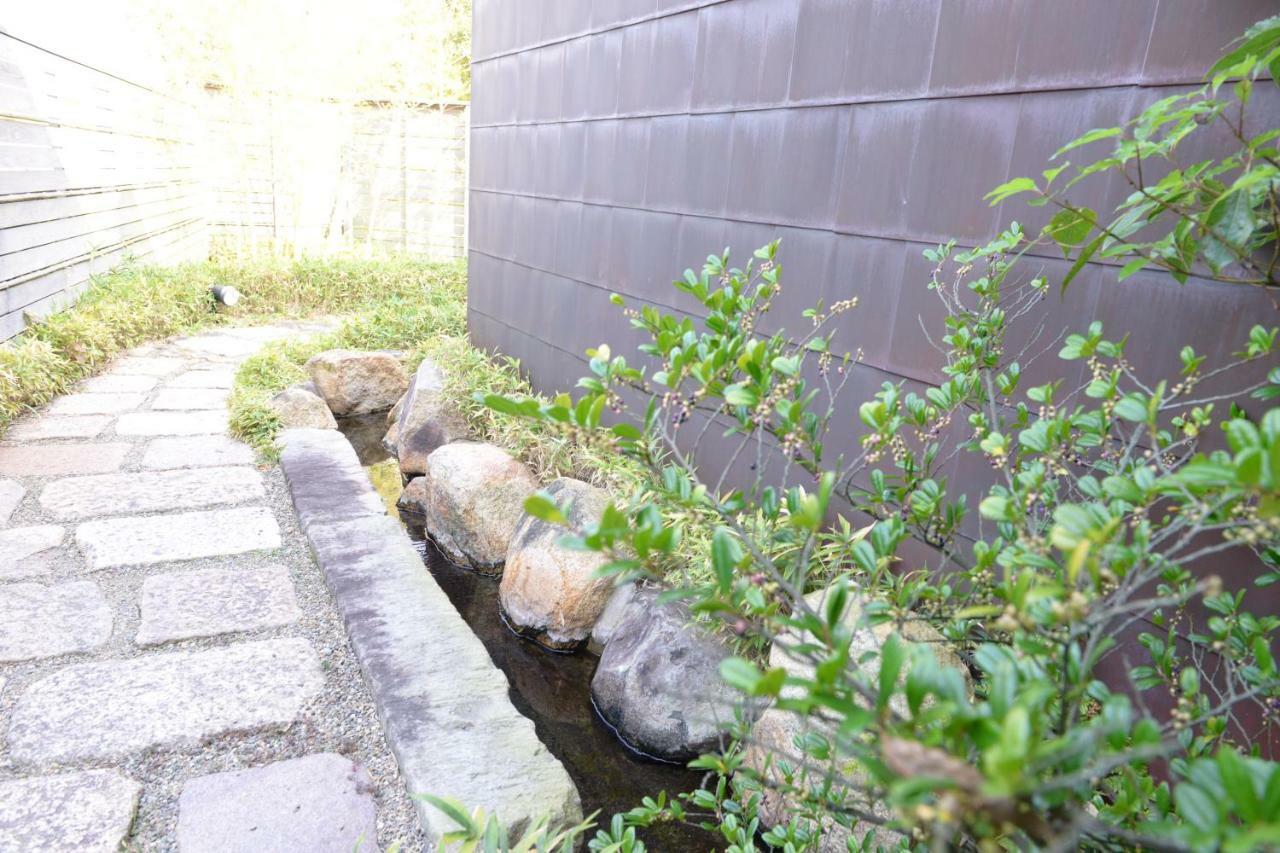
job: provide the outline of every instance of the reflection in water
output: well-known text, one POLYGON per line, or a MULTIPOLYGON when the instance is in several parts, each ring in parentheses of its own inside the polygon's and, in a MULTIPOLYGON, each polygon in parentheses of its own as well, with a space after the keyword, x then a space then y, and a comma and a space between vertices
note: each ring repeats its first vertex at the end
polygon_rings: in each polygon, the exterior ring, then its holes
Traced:
MULTIPOLYGON (((410 528, 410 534, 423 556, 423 562, 511 684, 511 700, 519 712, 533 721, 539 738, 564 765, 578 788, 585 814, 600 811, 597 821, 639 805, 643 797, 665 790, 670 796, 697 788, 702 774, 677 765, 659 763, 631 753, 594 711, 590 695, 590 682, 598 659, 587 653, 557 655, 513 633, 501 618, 498 595, 499 580, 452 565, 418 528, 410 528)), ((339 427, 351 442, 393 518, 402 485, 399 469, 379 443, 386 429, 384 414, 339 419, 339 427)), ((654 853, 685 853, 721 849, 714 834, 684 825, 657 825, 637 832, 654 853)))

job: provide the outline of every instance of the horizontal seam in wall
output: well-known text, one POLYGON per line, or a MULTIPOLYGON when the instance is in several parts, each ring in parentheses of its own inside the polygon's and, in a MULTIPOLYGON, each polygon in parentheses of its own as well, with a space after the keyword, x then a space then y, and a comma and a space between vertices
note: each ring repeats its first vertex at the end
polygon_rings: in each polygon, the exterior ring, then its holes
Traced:
MULTIPOLYGON (((529 271, 553 276, 610 294, 618 292, 598 284, 537 267, 512 259, 496 255, 469 246, 468 252, 513 265, 529 271)), ((857 366, 873 370, 887 377, 934 386, 936 383, 897 373, 885 367, 865 361, 856 361, 857 366)), ((689 313, 669 303, 625 292, 626 297, 642 304, 669 310, 683 316, 689 315, 689 313)), ((511 325, 470 304, 469 300, 468 308, 506 326, 564 352, 569 352, 558 345, 511 325)))
MULTIPOLYGON (((153 214, 102 226, 83 232, 27 245, 18 248, 0 252, 0 262, 5 262, 10 256, 36 249, 40 249, 63 242, 88 238, 105 231, 123 228, 153 219, 162 219, 198 210, 202 207, 196 200, 181 196, 163 200, 177 203, 173 206, 153 214)), ((133 208, 157 204, 161 202, 148 202, 113 209, 63 217, 58 219, 7 228, 6 231, 33 225, 44 225, 50 222, 59 222, 70 221, 85 216, 95 216, 103 214, 129 210, 133 208)))
MULTIPOLYGON (((175 137, 159 136, 142 132, 99 125, 80 124, 64 122, 57 119, 8 113, 0 113, 0 120, 40 127, 54 128, 101 133, 116 137, 124 137, 154 141, 174 145, 186 145, 193 146, 197 144, 192 140, 175 137)), ((49 148, 58 148, 50 144, 49 148)))
MULTIPOLYGON (((746 219, 721 215, 619 204, 610 204, 531 193, 523 193, 472 186, 471 192, 564 203, 571 203, 594 207, 673 216, 682 216, 729 223, 778 229, 792 229, 830 235, 834 237, 847 237, 896 243, 907 243, 932 249, 940 245, 939 241, 923 240, 915 237, 861 233, 820 226, 764 220, 746 219)), ((1026 256, 1044 260, 1059 260, 1056 255, 1029 252, 1026 256)), ((1089 267, 1102 268, 1112 268, 1120 265, 1103 261, 1089 261, 1089 267)), ((962 248, 973 248, 956 244, 962 248)))
MULTIPOLYGON (((94 215, 146 205, 152 205, 185 197, 188 195, 174 186, 171 193, 155 198, 141 201, 130 199, 124 204, 119 204, 113 207, 105 207, 95 210, 81 210, 57 215, 44 219, 34 219, 7 226, 5 228, 19 228, 94 215)), ((0 197, 0 207, 6 203, 4 199, 0 197)), ((195 195, 200 195, 198 191, 195 195)))
POLYGON ((741 113, 771 112, 789 110, 834 108, 867 105, 891 105, 940 101, 946 103, 983 98, 1009 98, 1060 93, 1132 90, 1182 89, 1195 88, 1197 83, 1173 83, 1145 84, 1138 82, 1125 82, 1106 85, 1049 87, 1040 89, 1018 89, 894 98, 838 98, 790 102, 779 104, 761 104, 726 107, 691 108, 686 110, 662 112, 646 112, 583 117, 523 121, 471 123, 472 129, 595 123, 595 122, 678 117, 683 116, 730 115, 741 113))
POLYGON ((109 185, 22 193, 0 194, 0 204, 5 204, 103 194, 196 185, 198 181, 177 179, 177 180, 137 184, 109 185))
POLYGON ((0 291, 6 290, 74 265, 123 249, 156 236, 188 226, 202 221, 202 217, 195 217, 171 225, 167 227, 126 239, 96 251, 83 253, 52 265, 20 275, 8 280, 0 281, 0 291))
POLYGON ((598 29, 589 30, 543 41, 512 49, 489 54, 479 58, 473 57, 470 64, 473 68, 478 64, 539 49, 594 36, 680 15, 729 2, 731 0, 707 0, 707 2, 696 2, 615 23, 598 29))

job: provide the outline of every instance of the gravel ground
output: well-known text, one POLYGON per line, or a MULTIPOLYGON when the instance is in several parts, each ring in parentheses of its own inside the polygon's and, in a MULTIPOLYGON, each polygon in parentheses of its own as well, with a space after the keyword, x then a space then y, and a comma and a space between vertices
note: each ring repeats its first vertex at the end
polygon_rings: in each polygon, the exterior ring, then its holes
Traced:
MULTIPOLYGON (((284 546, 277 551, 88 573, 71 537, 76 523, 67 523, 67 545, 46 554, 51 573, 30 580, 46 583, 90 578, 99 584, 113 607, 115 623, 110 642, 87 653, 0 667, 0 732, 5 732, 16 701, 29 684, 70 663, 131 658, 174 651, 209 649, 249 640, 299 636, 310 641, 322 662, 326 687, 289 729, 217 737, 190 751, 159 749, 120 761, 76 765, 75 770, 94 766, 115 767, 143 784, 143 792, 136 820, 125 849, 144 851, 174 850, 178 797, 186 779, 210 773, 249 768, 274 761, 323 752, 337 752, 364 766, 372 778, 377 811, 379 849, 398 842, 404 851, 425 850, 414 809, 383 736, 376 711, 319 570, 312 561, 290 503, 288 491, 278 467, 262 468, 267 494, 265 502, 279 522, 284 546), (288 568, 303 616, 299 623, 286 627, 171 643, 153 649, 141 650, 132 642, 139 623, 138 592, 144 578, 164 572, 209 568, 249 568, 277 563, 288 568)), ((51 523, 36 501, 43 478, 18 478, 29 490, 9 525, 51 523)), ((6 750, 0 750, 0 779, 73 769, 59 766, 16 766, 6 750)), ((137 470, 147 439, 111 439, 107 433, 95 441, 130 440, 135 443, 121 471, 137 470)), ((191 536, 217 536, 217 530, 192 530, 191 536)))

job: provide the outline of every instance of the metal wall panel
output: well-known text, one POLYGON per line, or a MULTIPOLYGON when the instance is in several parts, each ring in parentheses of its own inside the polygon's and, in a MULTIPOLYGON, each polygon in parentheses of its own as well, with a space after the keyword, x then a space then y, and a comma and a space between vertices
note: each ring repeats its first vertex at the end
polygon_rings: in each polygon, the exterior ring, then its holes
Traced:
MULTIPOLYGON (((981 196, 1011 176, 1038 173, 1061 143, 1093 127, 1116 124, 1155 100, 1197 82, 1220 49, 1250 23, 1276 11, 1275 0, 1089 0, 1061 4, 1024 0, 609 0, 475 0, 470 257, 470 330, 476 343, 517 356, 539 390, 565 390, 581 375, 586 346, 635 340, 625 318, 606 301, 610 291, 679 311, 691 308, 669 281, 729 245, 739 257, 781 235, 784 292, 772 327, 796 327, 807 304, 857 297, 861 305, 840 320, 840 342, 862 355, 843 404, 850 445, 859 432, 855 404, 885 381, 905 381, 917 388, 941 379, 941 359, 920 327, 940 321, 939 301, 925 286, 931 270, 921 251, 953 237, 968 245, 986 240, 1013 217, 1038 229, 1048 213, 1013 200, 991 209, 981 196)), ((1183 341, 1212 356, 1230 352, 1258 315, 1271 310, 1255 292, 1194 280, 1181 287, 1152 274, 1117 284, 1115 266, 1092 264, 1063 298, 1049 297, 1049 318, 1077 327, 1098 315, 1111 330, 1135 334, 1134 363, 1149 375, 1169 370, 1183 341)), ((1112 208, 1129 188, 1106 176, 1080 184, 1078 202, 1112 208)), ((1260 89, 1259 123, 1280 124, 1280 97, 1260 89)), ((1032 378, 1081 370, 1045 356, 1026 368, 1032 378)), ((1033 261, 1051 278, 1063 276, 1069 264, 1048 254, 1033 261)))

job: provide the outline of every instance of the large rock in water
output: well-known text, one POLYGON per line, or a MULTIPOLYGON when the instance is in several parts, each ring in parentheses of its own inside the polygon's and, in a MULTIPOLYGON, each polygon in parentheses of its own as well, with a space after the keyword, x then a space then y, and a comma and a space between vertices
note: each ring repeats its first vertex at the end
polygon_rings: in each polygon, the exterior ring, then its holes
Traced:
MULTIPOLYGON (((806 716, 772 707, 764 711, 752 727, 743 762, 761 780, 764 788, 759 810, 761 823, 769 827, 787 824, 798 813, 798 792, 786 788, 820 791, 828 779, 841 779, 854 783, 868 779, 861 767, 851 760, 836 758, 823 762, 801 752, 795 743, 810 740, 829 740, 835 731, 835 719, 821 714, 806 716), (788 784, 779 763, 784 763, 795 772, 788 784)), ((840 620, 854 631, 850 654, 874 685, 880 669, 879 651, 893 631, 909 642, 928 644, 941 665, 957 669, 967 681, 970 675, 966 666, 940 633, 923 621, 866 625, 861 601, 851 596, 840 620)), ((842 853, 848 849, 847 841, 872 832, 875 844, 894 850, 903 836, 891 829, 856 821, 851 829, 828 817, 821 826, 818 853, 842 853)), ((811 678, 815 672, 813 664, 783 647, 812 640, 783 635, 770 651, 770 667, 784 667, 792 677, 811 678)), ((867 801, 858 791, 847 791, 848 804, 887 820, 893 815, 885 803, 867 801)), ((819 613, 824 612, 826 589, 807 594, 805 603, 819 613)), ((905 703, 900 695, 892 700, 891 707, 900 713, 907 713, 905 703)), ((804 691, 800 687, 784 687, 782 695, 795 697, 804 691)))
POLYGON ((279 417, 283 428, 287 429, 300 428, 337 429, 337 423, 330 409, 320 397, 308 390, 295 386, 286 389, 273 396, 267 404, 279 417))
POLYGON ((501 571, 510 541, 522 514, 524 500, 538 488, 538 483, 528 468, 501 448, 488 444, 457 442, 439 448, 428 456, 422 503, 426 529, 451 560, 482 572, 496 573, 501 571))
POLYGON ((597 654, 601 653, 616 631, 623 618, 630 603, 638 591, 638 584, 634 582, 613 589, 607 602, 592 628, 589 644, 589 649, 597 654))
POLYGON ((408 378, 399 360, 389 353, 342 350, 329 350, 313 356, 306 364, 316 388, 334 415, 341 417, 389 410, 407 389, 408 378))
POLYGON ((686 761, 718 746, 723 728, 733 722, 735 704, 741 696, 723 681, 718 666, 732 651, 707 629, 691 623, 688 608, 677 602, 658 605, 656 589, 637 592, 605 648, 592 681, 592 697, 599 712, 617 731, 622 740, 637 751, 669 761, 686 761))
MULTIPOLYGON (((510 623, 519 631, 554 649, 573 649, 587 639, 612 593, 614 584, 612 578, 596 576, 596 571, 609 560, 601 553, 564 548, 558 541, 568 532, 565 526, 549 523, 524 513, 509 544, 500 590, 501 605, 510 623)), ((571 478, 559 478, 545 490, 565 512, 570 525, 575 528, 598 522, 608 502, 608 494, 603 490, 571 478)))
POLYGON ((421 363, 398 407, 399 412, 387 439, 393 442, 402 473, 409 477, 425 474, 427 457, 439 447, 467 437, 468 432, 466 423, 459 412, 446 402, 443 395, 444 375, 436 365, 428 359, 421 363))

